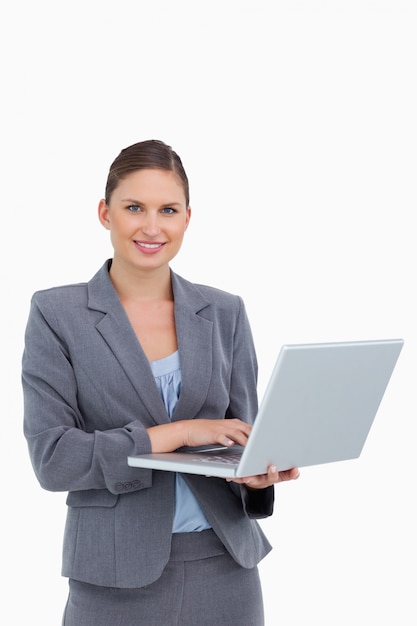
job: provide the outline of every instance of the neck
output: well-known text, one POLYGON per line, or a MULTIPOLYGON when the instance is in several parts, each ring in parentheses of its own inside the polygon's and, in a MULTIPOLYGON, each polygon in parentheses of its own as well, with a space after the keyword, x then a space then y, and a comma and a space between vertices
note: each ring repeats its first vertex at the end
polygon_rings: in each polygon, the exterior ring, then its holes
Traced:
POLYGON ((126 267, 123 263, 114 258, 110 270, 110 277, 115 288, 119 296, 122 301, 133 300, 137 301, 154 300, 172 300, 173 298, 171 283, 170 269, 168 265, 146 272, 130 267, 126 267))

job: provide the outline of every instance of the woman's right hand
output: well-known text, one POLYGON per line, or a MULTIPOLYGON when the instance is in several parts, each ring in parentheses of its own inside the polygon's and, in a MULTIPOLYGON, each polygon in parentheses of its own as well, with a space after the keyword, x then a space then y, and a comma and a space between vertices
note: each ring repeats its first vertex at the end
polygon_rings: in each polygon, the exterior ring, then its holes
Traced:
POLYGON ((237 444, 245 447, 252 426, 241 420, 235 418, 231 419, 210 420, 206 419, 184 420, 184 426, 186 438, 183 445, 195 447, 203 445, 216 444, 224 446, 231 446, 237 444))
POLYGON ((252 426, 236 418, 231 419, 203 419, 183 420, 148 428, 147 431, 151 441, 152 451, 156 453, 173 451, 182 446, 196 447, 198 446, 215 444, 223 446, 231 446, 237 444, 245 447, 252 426))

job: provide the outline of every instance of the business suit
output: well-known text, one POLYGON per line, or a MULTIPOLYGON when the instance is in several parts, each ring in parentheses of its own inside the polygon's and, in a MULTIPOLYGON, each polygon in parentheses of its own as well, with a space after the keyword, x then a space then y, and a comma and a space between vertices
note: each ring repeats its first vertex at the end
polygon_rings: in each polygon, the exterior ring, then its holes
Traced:
MULTIPOLYGON (((88 283, 58 287, 36 293, 33 298, 26 333, 22 373, 25 409, 24 427, 32 463, 40 484, 47 490, 68 492, 68 513, 64 539, 62 575, 101 586, 132 588, 148 585, 160 577, 170 555, 174 506, 174 474, 127 467, 127 455, 150 452, 151 445, 145 428, 169 422, 169 418, 156 388, 148 362, 139 344, 109 277, 109 260, 88 283)), ((256 389, 257 364, 251 335, 243 304, 240 298, 212 288, 193 284, 171 272, 175 304, 175 317, 183 384, 173 420, 200 418, 238 417, 250 422, 257 410, 256 389)), ((255 493, 220 479, 192 476, 184 476, 215 532, 236 562, 245 568, 253 568, 271 549, 255 519, 273 514, 273 487, 255 493)))

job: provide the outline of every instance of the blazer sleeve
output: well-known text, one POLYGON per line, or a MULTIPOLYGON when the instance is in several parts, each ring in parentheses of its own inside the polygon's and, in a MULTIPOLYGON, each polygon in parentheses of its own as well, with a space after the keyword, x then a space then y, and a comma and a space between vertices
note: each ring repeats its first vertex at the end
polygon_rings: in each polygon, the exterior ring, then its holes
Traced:
POLYGON ((87 432, 84 427, 83 418, 77 403, 77 386, 68 347, 62 337, 59 321, 47 296, 41 292, 33 296, 25 336, 25 343, 22 362, 22 378, 24 405, 24 432, 28 445, 30 457, 35 473, 42 487, 52 491, 68 491, 94 489, 106 489, 115 494, 150 487, 152 483, 152 471, 128 467, 126 461, 127 455, 151 451, 151 444, 145 428, 133 415, 123 427, 102 431, 87 432))
POLYGON ((263 519, 273 515, 274 505, 275 491, 273 485, 265 489, 255 490, 250 490, 240 484, 241 490, 241 494, 244 510, 247 516, 251 519, 263 519))

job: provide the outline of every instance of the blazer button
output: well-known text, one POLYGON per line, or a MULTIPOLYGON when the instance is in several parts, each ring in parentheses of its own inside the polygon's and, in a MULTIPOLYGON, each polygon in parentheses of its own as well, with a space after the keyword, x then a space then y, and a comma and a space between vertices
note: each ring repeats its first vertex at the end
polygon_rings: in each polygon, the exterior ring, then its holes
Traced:
POLYGON ((142 482, 139 480, 135 480, 133 481, 123 482, 119 482, 115 484, 115 490, 118 491, 128 491, 133 489, 137 489, 142 487, 142 482))

